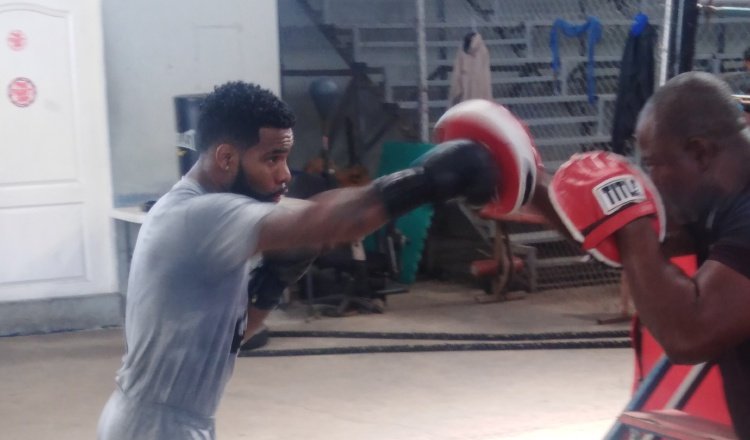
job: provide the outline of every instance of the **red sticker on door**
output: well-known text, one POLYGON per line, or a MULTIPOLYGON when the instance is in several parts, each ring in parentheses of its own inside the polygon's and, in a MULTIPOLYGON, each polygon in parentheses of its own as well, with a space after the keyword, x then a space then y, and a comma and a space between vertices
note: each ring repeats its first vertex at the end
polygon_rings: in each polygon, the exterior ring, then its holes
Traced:
POLYGON ((32 81, 27 78, 19 77, 11 81, 8 87, 8 92, 7 90, 8 97, 13 104, 19 107, 26 107, 30 105, 35 101, 36 95, 36 88, 32 81))
POLYGON ((25 34, 20 30, 11 30, 7 36, 7 44, 12 50, 19 51, 24 49, 26 45, 27 39, 25 34))

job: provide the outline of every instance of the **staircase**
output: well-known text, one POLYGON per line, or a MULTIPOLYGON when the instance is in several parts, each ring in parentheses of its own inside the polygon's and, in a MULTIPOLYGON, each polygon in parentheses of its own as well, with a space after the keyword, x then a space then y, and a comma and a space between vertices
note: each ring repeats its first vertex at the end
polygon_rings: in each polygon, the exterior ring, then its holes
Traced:
MULTIPOLYGON (((551 68, 551 54, 547 44, 552 19, 504 21, 487 2, 465 1, 475 12, 472 21, 444 18, 444 23, 428 17, 426 27, 429 72, 428 76, 429 120, 432 125, 449 106, 448 98, 453 60, 463 35, 474 29, 482 33, 491 55, 492 87, 496 101, 508 107, 529 126, 548 169, 553 170, 574 152, 608 147, 622 47, 632 21, 626 18, 601 20, 603 27, 608 30, 597 48, 595 69, 598 101, 591 105, 586 94, 585 70, 587 63, 585 52, 571 53, 570 48, 562 52, 562 69, 557 78, 551 68), (617 36, 607 40, 609 34, 617 36)), ((416 39, 411 17, 402 17, 400 21, 378 22, 361 17, 347 17, 337 11, 343 2, 330 0, 297 0, 347 65, 359 63, 382 70, 383 75, 376 84, 382 88, 382 101, 397 104, 405 126, 416 125, 418 106, 417 56, 416 39)), ((575 2, 571 1, 571 10, 576 11, 575 2)), ((450 7, 446 6, 445 14, 450 14, 450 7)), ((418 133, 417 127, 411 127, 413 133, 418 133)), ((457 1, 445 3, 455 5, 457 1)))

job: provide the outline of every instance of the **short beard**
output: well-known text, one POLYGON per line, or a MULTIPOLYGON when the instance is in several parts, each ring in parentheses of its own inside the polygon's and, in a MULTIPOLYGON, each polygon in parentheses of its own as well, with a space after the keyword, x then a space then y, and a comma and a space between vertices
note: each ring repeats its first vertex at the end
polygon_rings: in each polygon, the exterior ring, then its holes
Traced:
POLYGON ((240 194, 252 198, 261 202, 275 202, 276 197, 286 192, 286 185, 283 185, 281 189, 277 191, 265 194, 254 190, 247 182, 246 176, 242 167, 239 167, 238 173, 229 190, 233 193, 240 194))

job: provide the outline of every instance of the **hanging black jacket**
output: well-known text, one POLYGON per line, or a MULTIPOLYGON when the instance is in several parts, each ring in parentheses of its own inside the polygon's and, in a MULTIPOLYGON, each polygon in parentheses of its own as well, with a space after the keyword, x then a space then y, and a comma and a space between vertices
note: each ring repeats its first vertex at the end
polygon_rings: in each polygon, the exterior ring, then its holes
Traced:
POLYGON ((648 23, 638 36, 629 35, 622 58, 612 131, 612 150, 617 154, 626 154, 626 141, 633 135, 639 112, 654 91, 655 77, 655 69, 654 50, 656 45, 657 37, 655 28, 648 23))

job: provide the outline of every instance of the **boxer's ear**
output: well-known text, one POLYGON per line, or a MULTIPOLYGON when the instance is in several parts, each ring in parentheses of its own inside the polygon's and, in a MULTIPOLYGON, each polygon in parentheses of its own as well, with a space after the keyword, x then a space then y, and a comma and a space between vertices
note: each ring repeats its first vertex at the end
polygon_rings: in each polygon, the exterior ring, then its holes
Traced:
POLYGON ((214 158, 215 162, 220 169, 227 171, 231 169, 238 160, 238 149, 231 144, 227 143, 222 143, 216 146, 214 153, 214 158))

